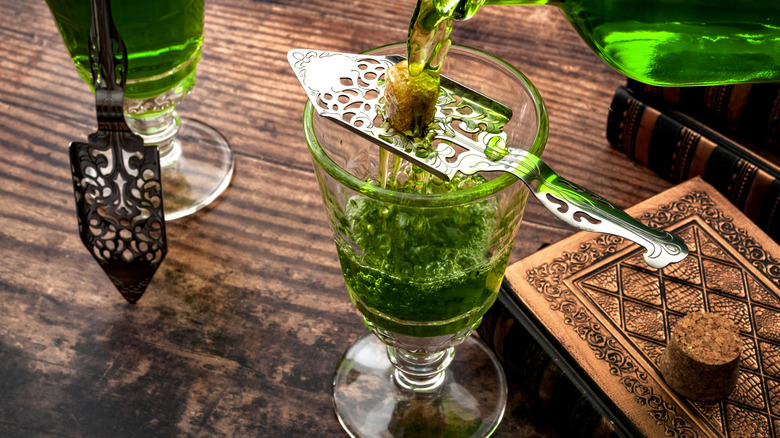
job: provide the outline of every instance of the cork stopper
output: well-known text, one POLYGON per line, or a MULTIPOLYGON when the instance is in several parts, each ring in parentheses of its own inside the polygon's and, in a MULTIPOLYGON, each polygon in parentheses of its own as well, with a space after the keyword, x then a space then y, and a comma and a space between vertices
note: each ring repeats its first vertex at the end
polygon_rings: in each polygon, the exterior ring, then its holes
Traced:
POLYGON ((737 326, 728 318, 720 314, 709 312, 690 313, 680 320, 671 333, 670 341, 659 362, 661 372, 665 380, 676 392, 690 399, 706 401, 718 400, 728 395, 736 385, 742 344, 737 326))
POLYGON ((412 78, 409 74, 407 61, 401 61, 386 71, 385 104, 385 117, 392 127, 399 131, 410 131, 417 134, 432 121, 436 111, 436 105, 439 93, 439 79, 426 71, 421 72, 418 76, 412 78))

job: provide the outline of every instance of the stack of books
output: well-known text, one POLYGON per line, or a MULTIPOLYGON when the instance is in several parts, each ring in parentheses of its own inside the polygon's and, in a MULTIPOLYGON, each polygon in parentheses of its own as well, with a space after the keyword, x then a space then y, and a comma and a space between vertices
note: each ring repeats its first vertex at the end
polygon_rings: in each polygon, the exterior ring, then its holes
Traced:
POLYGON ((671 182, 680 182, 699 176, 727 198, 773 239, 780 241, 780 84, 750 84, 721 86, 676 88, 652 86, 629 80, 627 84, 617 89, 610 108, 607 126, 607 139, 616 148, 671 182))
POLYGON ((685 260, 660 270, 651 269, 642 258, 643 248, 620 237, 581 232, 545 248, 509 267, 497 302, 485 316, 477 333, 497 354, 509 376, 537 395, 563 436, 604 437, 666 436, 671 437, 780 437, 780 209, 780 83, 683 88, 654 87, 630 80, 616 90, 608 116, 607 137, 612 146, 678 186, 629 209, 628 213, 652 227, 672 231, 683 238, 691 251, 685 260), (743 345, 737 387, 723 400, 707 402, 686 399, 668 386, 660 372, 658 360, 667 344, 673 327, 687 313, 702 311, 718 312, 738 324, 743 345))

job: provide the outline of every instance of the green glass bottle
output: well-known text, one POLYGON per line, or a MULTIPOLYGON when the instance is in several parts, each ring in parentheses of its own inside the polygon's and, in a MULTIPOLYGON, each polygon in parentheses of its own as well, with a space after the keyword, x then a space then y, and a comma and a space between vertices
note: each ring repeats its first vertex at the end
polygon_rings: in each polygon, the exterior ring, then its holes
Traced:
MULTIPOLYGON (((712 85, 753 82, 780 82, 780 1, 754 0, 419 0, 410 30, 410 37, 416 25, 418 35, 438 31, 443 34, 453 21, 471 18, 482 5, 554 5, 561 9, 581 37, 604 62, 622 74, 647 84, 671 86, 712 85)), ((419 45, 414 45, 410 38, 410 61, 426 62, 421 58, 441 58, 449 43, 448 36, 441 35, 436 42, 415 52, 419 45)))

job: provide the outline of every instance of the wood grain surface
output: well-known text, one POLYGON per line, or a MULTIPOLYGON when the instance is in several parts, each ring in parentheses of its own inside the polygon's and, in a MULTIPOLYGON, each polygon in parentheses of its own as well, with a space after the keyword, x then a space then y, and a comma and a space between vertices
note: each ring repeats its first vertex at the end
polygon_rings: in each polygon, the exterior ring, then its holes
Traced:
MULTIPOLYGON (((206 5, 205 43, 194 92, 180 107, 180 114, 203 120, 220 130, 233 146, 237 167, 231 187, 210 209, 167 225, 169 253, 143 298, 135 305, 126 304, 78 239, 67 149, 70 140, 84 141, 96 128, 94 101, 87 85, 77 76, 44 1, 0 0, 0 355, 0 436, 112 437, 117 436, 276 436, 344 437, 329 401, 331 376, 344 349, 366 330, 349 301, 301 129, 301 114, 305 98, 286 61, 287 50, 297 47, 353 52, 404 39, 414 0, 209 0, 206 5)), ((608 106, 615 88, 625 81, 591 53, 556 8, 543 6, 486 6, 471 20, 455 24, 454 42, 490 51, 520 68, 537 85, 549 108, 551 129, 545 159, 558 172, 627 208, 670 185, 610 147, 604 137, 608 106)), ((552 421, 538 403, 513 382, 508 413, 494 436, 554 437, 552 421)), ((575 232, 531 202, 512 256, 512 262, 575 232)))

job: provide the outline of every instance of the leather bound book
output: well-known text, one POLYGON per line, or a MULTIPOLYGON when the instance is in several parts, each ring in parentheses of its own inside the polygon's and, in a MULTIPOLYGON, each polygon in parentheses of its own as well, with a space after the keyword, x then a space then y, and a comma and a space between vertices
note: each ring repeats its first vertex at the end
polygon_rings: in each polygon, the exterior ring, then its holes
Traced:
POLYGON ((613 429, 611 433, 622 436, 675 437, 780 437, 780 247, 708 183, 696 177, 629 209, 628 213, 652 227, 672 231, 684 239, 691 253, 682 261, 657 271, 643 262, 644 248, 617 236, 580 232, 549 246, 508 267, 499 300, 486 317, 479 335, 494 348, 510 375, 519 377, 543 396, 560 421, 591 426, 581 434, 563 436, 587 436, 598 429, 599 420, 613 429), (736 388, 723 399, 705 402, 688 399, 674 392, 664 380, 657 364, 675 326, 689 312, 714 311, 732 320, 738 326, 742 349, 736 388), (561 384, 578 389, 574 394, 558 389, 561 384), (554 395, 568 399, 556 402, 554 395))
POLYGON ((740 143, 735 142, 710 127, 674 110, 646 102, 626 87, 618 87, 611 104, 607 125, 607 138, 614 147, 671 182, 681 182, 696 176, 700 176, 725 196, 774 239, 780 241, 780 168, 767 157, 774 158, 769 151, 763 151, 759 154, 740 143))
POLYGON ((654 86, 628 79, 626 87, 633 91, 637 97, 652 105, 661 105, 681 112, 743 143, 747 143, 771 151, 780 152, 780 84, 774 83, 743 84, 697 87, 666 87, 654 86))

